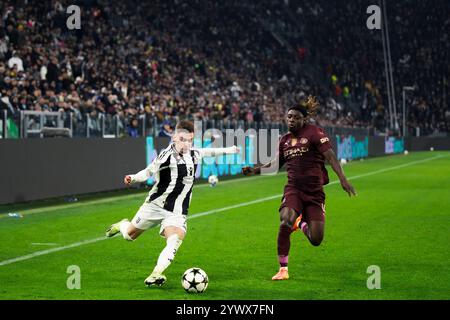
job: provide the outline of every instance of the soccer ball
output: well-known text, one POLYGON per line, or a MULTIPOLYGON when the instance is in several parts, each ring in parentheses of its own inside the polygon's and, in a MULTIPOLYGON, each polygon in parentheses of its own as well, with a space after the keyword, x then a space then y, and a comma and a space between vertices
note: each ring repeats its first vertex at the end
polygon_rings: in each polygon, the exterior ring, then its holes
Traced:
POLYGON ((213 175, 210 175, 208 179, 208 183, 209 183, 211 187, 214 187, 218 182, 219 181, 217 176, 213 175))
POLYGON ((347 160, 344 158, 343 157, 340 161, 341 165, 343 165, 347 164, 347 160))
POLYGON ((182 277, 181 282, 182 285, 185 290, 190 293, 201 293, 205 291, 208 286, 208 282, 209 282, 207 274, 201 268, 194 267, 185 271, 182 277))

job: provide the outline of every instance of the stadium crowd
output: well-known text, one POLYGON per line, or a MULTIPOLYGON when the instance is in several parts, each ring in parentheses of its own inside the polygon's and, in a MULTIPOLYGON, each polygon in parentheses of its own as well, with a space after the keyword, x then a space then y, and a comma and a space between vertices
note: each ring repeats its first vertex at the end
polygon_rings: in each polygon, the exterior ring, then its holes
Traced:
MULTIPOLYGON (((318 59, 321 67, 326 75, 329 86, 335 97, 354 98, 358 105, 356 116, 366 125, 384 126, 387 120, 387 94, 381 30, 368 30, 365 23, 370 14, 362 14, 372 2, 361 0, 337 4, 332 1, 290 1, 288 3, 289 12, 295 12, 297 20, 305 22, 305 35, 318 59)), ((420 128, 422 134, 433 134, 450 131, 450 102, 448 98, 450 90, 449 82, 450 68, 450 41, 448 31, 450 27, 450 2, 443 0, 438 0, 431 3, 406 0, 404 1, 385 1, 388 23, 396 103, 401 122, 402 104, 402 87, 407 86, 414 86, 416 91, 407 93, 407 114, 410 134, 415 134, 415 129, 420 128)))
MULTIPOLYGON (((0 5, 0 107, 14 117, 19 110, 56 111, 70 113, 81 123, 87 113, 93 119, 98 119, 99 115, 117 116, 130 126, 129 135, 136 136, 136 119, 145 115, 147 129, 152 127, 155 118, 163 125, 162 134, 167 134, 174 120, 186 118, 209 120, 282 122, 285 109, 307 94, 317 95, 322 105, 317 121, 322 125, 354 127, 373 127, 383 133, 387 126, 387 102, 380 32, 366 30, 366 14, 360 15, 361 19, 352 19, 367 2, 362 0, 339 6, 327 1, 268 1, 232 0, 220 2, 203 0, 108 1, 96 0, 79 1, 81 8, 81 30, 68 30, 66 7, 72 3, 66 0, 33 2, 5 0, 0 5)), ((448 81, 443 75, 450 75, 448 29, 450 20, 445 14, 449 8, 445 0, 437 0, 435 6, 428 6, 407 0, 410 6, 393 2, 388 4, 397 104, 399 110, 402 85, 415 85, 418 89, 408 96, 410 128, 421 127, 422 133, 449 132, 448 81)))

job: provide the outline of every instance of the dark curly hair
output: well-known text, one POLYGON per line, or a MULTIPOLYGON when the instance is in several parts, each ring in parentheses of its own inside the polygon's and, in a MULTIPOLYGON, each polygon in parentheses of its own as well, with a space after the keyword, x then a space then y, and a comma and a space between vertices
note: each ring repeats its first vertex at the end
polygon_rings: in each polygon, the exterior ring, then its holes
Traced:
POLYGON ((302 113, 305 117, 307 116, 312 117, 316 115, 319 104, 316 97, 311 95, 310 94, 307 98, 299 102, 299 104, 291 107, 287 110, 296 110, 302 113))

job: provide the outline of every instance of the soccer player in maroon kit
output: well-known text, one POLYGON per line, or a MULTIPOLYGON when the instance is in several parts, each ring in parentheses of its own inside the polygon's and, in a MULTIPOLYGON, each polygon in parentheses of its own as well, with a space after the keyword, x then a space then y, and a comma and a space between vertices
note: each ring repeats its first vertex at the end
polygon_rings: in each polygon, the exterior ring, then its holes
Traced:
POLYGON ((324 236, 325 214, 325 195, 322 186, 328 184, 329 180, 327 171, 325 167, 326 160, 339 178, 342 188, 351 196, 356 194, 353 186, 349 183, 331 146, 329 139, 321 128, 308 123, 310 118, 316 114, 318 103, 314 97, 310 96, 297 106, 290 107, 287 114, 288 133, 280 138, 278 153, 276 159, 269 163, 258 167, 244 167, 242 171, 244 175, 260 174, 262 169, 286 166, 288 181, 285 187, 280 210, 280 223, 277 243, 278 257, 280 265, 279 271, 271 280, 285 280, 289 279, 288 270, 288 258, 290 246, 290 234, 299 229, 304 233, 313 246, 319 246, 324 236))

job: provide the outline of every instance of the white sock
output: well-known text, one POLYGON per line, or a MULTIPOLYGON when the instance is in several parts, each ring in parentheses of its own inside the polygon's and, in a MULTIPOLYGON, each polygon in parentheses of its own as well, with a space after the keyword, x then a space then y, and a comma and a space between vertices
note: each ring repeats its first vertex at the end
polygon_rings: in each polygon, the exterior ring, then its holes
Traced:
POLYGON ((179 239, 179 238, 177 234, 175 234, 168 237, 166 246, 161 252, 158 259, 157 264, 153 271, 154 272, 159 273, 163 273, 166 268, 170 265, 173 260, 178 249, 181 245, 183 240, 179 239))
POLYGON ((129 241, 133 241, 134 240, 130 237, 128 233, 128 229, 131 224, 129 221, 124 221, 120 223, 119 228, 120 231, 124 239, 129 241))

